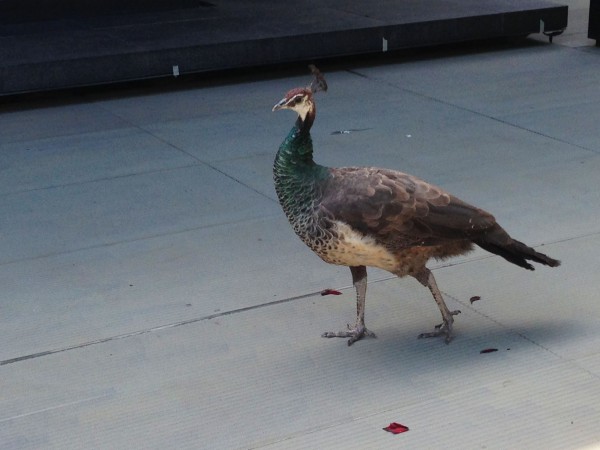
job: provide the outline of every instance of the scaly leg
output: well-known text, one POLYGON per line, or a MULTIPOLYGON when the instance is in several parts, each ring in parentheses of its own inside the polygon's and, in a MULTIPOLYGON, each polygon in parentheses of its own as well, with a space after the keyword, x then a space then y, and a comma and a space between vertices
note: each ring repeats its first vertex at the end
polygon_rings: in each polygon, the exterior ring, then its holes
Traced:
POLYGON ((422 333, 417 337, 422 338, 435 337, 443 335, 445 336, 445 341, 448 345, 453 338, 452 334, 453 316, 459 314, 461 310, 450 311, 445 303, 441 293, 438 288, 434 277, 432 273, 429 269, 425 268, 422 271, 414 276, 420 283, 429 288, 438 306, 443 318, 443 323, 435 327, 435 331, 427 333, 422 333))
POLYGON ((364 320, 365 312, 365 306, 367 282, 367 272, 365 266, 350 267, 350 269, 352 274, 353 284, 356 290, 357 298, 357 317, 355 325, 352 329, 348 323, 348 331, 332 332, 326 332, 322 334, 322 337, 330 338, 335 337, 349 337, 348 344, 349 346, 366 336, 372 337, 376 337, 375 334, 370 331, 366 328, 364 320))

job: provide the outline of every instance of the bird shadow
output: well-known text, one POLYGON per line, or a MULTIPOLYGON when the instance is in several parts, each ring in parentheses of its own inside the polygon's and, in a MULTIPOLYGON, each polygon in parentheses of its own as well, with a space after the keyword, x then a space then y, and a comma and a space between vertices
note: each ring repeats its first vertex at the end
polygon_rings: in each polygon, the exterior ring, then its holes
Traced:
POLYGON ((417 376, 425 372, 456 369, 462 371, 475 369, 481 365, 483 357, 490 362, 496 362, 510 358, 516 365, 537 356, 555 358, 559 356, 551 350, 557 342, 563 345, 586 338, 583 332, 571 321, 565 320, 523 325, 512 328, 496 327, 487 329, 482 327, 457 328, 454 340, 447 345, 442 337, 418 339, 419 333, 423 331, 413 327, 401 329, 388 326, 376 331, 377 338, 367 338, 348 347, 345 340, 325 340, 322 345, 328 347, 325 353, 335 352, 338 358, 340 352, 346 352, 346 357, 353 360, 357 358, 368 358, 370 367, 378 366, 381 371, 387 369, 406 376, 417 376))

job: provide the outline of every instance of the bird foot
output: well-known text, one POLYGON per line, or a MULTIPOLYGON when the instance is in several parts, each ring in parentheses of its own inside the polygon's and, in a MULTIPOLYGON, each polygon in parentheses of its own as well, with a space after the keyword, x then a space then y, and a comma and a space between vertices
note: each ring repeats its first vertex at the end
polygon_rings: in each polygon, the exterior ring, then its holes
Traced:
POLYGON ((348 346, 361 339, 366 336, 376 338, 376 334, 370 331, 363 325, 358 325, 353 328, 352 329, 348 323, 348 331, 332 332, 324 332, 321 336, 325 338, 341 337, 344 338, 349 337, 348 346))
POLYGON ((426 333, 419 334, 418 338, 428 338, 432 337, 445 336, 445 343, 448 344, 450 343, 453 337, 452 331, 453 321, 454 321, 452 316, 460 314, 462 312, 459 310, 455 310, 453 311, 449 311, 449 316, 443 319, 443 323, 435 326, 435 331, 426 333))

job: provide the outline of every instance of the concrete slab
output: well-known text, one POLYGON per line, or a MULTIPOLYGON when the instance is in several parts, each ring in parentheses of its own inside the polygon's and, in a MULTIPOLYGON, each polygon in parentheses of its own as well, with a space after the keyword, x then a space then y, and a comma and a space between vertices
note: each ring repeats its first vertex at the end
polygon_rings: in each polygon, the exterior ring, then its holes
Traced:
POLYGON ((1 264, 15 261, 156 236, 219 224, 224 224, 279 213, 279 206, 203 164, 179 169, 160 171, 86 183, 33 191, 21 192, 0 198, 1 208, 7 213, 0 218, 0 227, 4 230, 1 238, 4 251, 0 259, 1 264))
MULTIPOLYGON (((532 52, 532 48, 524 48, 519 51, 505 53, 501 50, 484 54, 478 61, 467 56, 454 58, 449 62, 433 59, 421 64, 415 62, 404 65, 400 75, 390 67, 390 71, 376 69, 378 79, 392 85, 483 114, 500 118, 514 114, 531 112, 549 108, 587 103, 600 95, 598 87, 598 69, 600 61, 595 54, 587 54, 580 58, 570 52, 564 52, 561 47, 544 44, 535 44, 536 51, 532 52)), ((358 71, 367 76, 371 76, 369 69, 365 68, 358 71)))
MULTIPOLYGON (((1 399, 5 415, 0 424, 4 437, 21 445, 67 448, 142 444, 152 435, 152 445, 203 446, 213 448, 268 448, 345 447, 375 442, 378 447, 437 445, 458 446, 467 444, 499 448, 519 444, 552 448, 588 444, 597 440, 599 379, 559 355, 547 346, 477 310, 481 306, 467 307, 460 317, 459 336, 449 347, 438 341, 415 340, 416 333, 438 320, 436 308, 425 289, 415 282, 391 280, 370 285, 369 324, 379 332, 379 338, 348 348, 343 340, 322 340, 318 331, 343 324, 343 316, 351 318, 353 309, 350 288, 341 297, 307 297, 296 301, 209 320, 5 366, 3 372, 8 395, 1 399), (392 421, 400 421, 412 428, 408 434, 393 437, 380 429, 392 421), (479 354, 481 349, 494 345, 501 351, 491 354, 479 354), (75 427, 76 432, 67 434, 58 431, 75 427), (41 419, 46 427, 31 428, 41 419), (33 364, 36 369, 21 373, 33 364), (244 430, 231 424, 245 424, 244 430)), ((533 321, 528 333, 549 333, 562 340, 573 330, 542 318, 534 308, 519 311, 533 321)), ((457 279, 483 265, 479 263, 437 271, 441 278, 457 279)), ((545 281, 555 277, 556 271, 539 272, 545 281)), ((519 271, 534 287, 537 283, 524 271, 519 271)), ((482 283, 491 273, 489 266, 483 273, 482 283)), ((539 291, 535 300, 550 300, 539 291)), ((492 303, 506 310, 506 301, 492 303)), ((493 301, 484 294, 486 304, 493 301)))
POLYGON ((445 269, 438 271, 437 280, 442 289, 453 297, 465 300, 469 298, 473 288, 487 292, 479 294, 483 299, 471 305, 462 301, 464 308, 474 309, 486 317, 493 317, 495 321, 567 361, 573 361, 595 354, 600 338, 596 331, 600 317, 600 313, 597 303, 597 286, 594 280, 596 254, 600 245, 600 236, 597 233, 574 240, 569 239, 556 244, 543 246, 539 249, 563 261, 566 268, 553 270, 541 268, 532 273, 522 272, 509 266, 502 268, 504 261, 495 258, 469 265, 472 272, 467 275, 469 281, 465 282, 464 278, 451 276, 452 270, 445 269), (563 269, 569 271, 569 284, 564 283, 563 269), (475 287, 483 280, 480 288, 475 287), (494 286, 503 286, 500 290, 494 286))
POLYGON ((272 218, 245 220, 230 224, 220 224, 158 237, 135 239, 126 243, 101 245, 56 255, 0 265, 0 279, 5 287, 0 323, 8 335, 0 346, 0 360, 58 350, 124 335, 187 321, 201 321, 210 316, 314 293, 326 288, 339 288, 350 286, 350 271, 346 268, 325 268, 317 257, 305 249, 290 229, 285 218, 278 214, 272 218), (293 276, 289 275, 292 267, 305 268, 293 276))
POLYGON ((516 445, 532 448, 562 449, 567 448, 597 448, 598 436, 592 430, 598 418, 598 411, 594 403, 597 399, 596 379, 588 374, 563 366, 544 370, 534 370, 517 378, 508 377, 469 392, 462 391, 447 395, 443 399, 423 403, 423 407, 417 410, 411 406, 402 406, 400 400, 398 407, 385 412, 361 417, 355 420, 342 421, 327 428, 317 429, 310 433, 303 433, 264 447, 271 449, 299 449, 312 447, 316 445, 328 448, 355 448, 373 446, 378 448, 419 447, 425 442, 432 446, 439 446, 500 449, 516 445), (391 421, 398 421, 409 426, 409 432, 396 436, 379 431, 391 421), (489 399, 485 402, 473 408, 472 395, 489 399), (591 392, 592 399, 585 397, 575 384, 591 392), (515 414, 514 409, 528 411, 527 415, 515 414), (544 383, 539 382, 540 378, 544 378, 544 383))
MULTIPOLYGON (((596 133, 592 132, 593 124, 600 120, 600 114, 596 105, 596 97, 600 93, 595 85, 588 89, 589 95, 589 102, 582 102, 572 105, 558 106, 549 110, 506 116, 506 120, 516 125, 527 129, 534 130, 562 141, 570 141, 574 144, 600 154, 600 140, 596 133)), ((595 82, 600 80, 592 80, 595 82)))
POLYGON ((2 131, 0 138, 0 145, 13 142, 22 142, 53 137, 74 135, 83 133, 122 128, 130 128, 130 124, 92 103, 81 103, 81 99, 73 102, 63 100, 53 104, 27 103, 9 103, 1 105, 0 124, 2 131))
POLYGON ((55 188, 62 186, 129 176, 136 174, 181 168, 198 164, 197 160, 181 152, 164 142, 136 128, 118 128, 114 130, 87 133, 83 132, 64 136, 28 141, 25 149, 22 142, 0 144, 0 166, 2 170, 0 181, 0 195, 28 191, 55 188))

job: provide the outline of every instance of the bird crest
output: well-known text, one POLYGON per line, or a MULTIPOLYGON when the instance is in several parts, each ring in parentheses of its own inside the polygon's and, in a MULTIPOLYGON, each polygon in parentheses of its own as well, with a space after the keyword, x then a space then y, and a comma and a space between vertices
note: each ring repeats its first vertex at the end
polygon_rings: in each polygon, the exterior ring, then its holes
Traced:
POLYGON ((314 93, 321 91, 326 92, 328 88, 326 81, 323 75, 315 65, 311 64, 308 66, 313 75, 313 79, 310 84, 309 89, 314 93))

